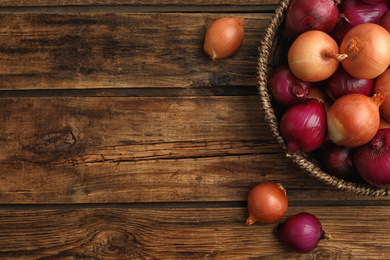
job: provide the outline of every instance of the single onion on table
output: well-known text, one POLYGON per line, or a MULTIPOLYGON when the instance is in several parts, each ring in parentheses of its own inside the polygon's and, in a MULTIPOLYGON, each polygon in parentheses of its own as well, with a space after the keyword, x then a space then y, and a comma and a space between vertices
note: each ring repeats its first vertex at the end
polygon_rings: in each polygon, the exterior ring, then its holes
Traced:
POLYGON ((209 27, 206 32, 204 43, 204 51, 214 60, 228 57, 236 53, 241 46, 243 42, 244 38, 244 26, 243 28, 244 17, 235 18, 229 17, 223 17, 214 21, 209 27))
POLYGON ((331 236, 323 230, 321 223, 317 217, 309 213, 304 212, 293 216, 288 219, 283 223, 279 224, 276 228, 276 231, 278 235, 285 243, 288 247, 299 253, 308 253, 314 250, 317 246, 320 240, 325 238, 330 239, 331 236))
POLYGON ((281 219, 287 210, 288 204, 287 194, 285 189, 281 184, 277 183, 265 182, 267 183, 261 183, 255 186, 250 192, 247 201, 247 205, 249 213, 249 217, 247 218, 246 223, 249 226, 256 222, 265 223, 273 223, 281 219))

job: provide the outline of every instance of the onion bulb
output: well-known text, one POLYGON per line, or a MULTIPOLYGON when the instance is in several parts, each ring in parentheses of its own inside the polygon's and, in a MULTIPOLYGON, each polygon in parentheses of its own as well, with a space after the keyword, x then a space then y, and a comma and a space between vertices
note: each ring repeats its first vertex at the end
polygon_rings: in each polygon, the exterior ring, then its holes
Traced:
POLYGON ((372 97, 370 97, 360 94, 347 94, 336 100, 328 111, 327 118, 328 132, 330 140, 338 145, 355 147, 363 145, 370 141, 374 136, 379 128, 380 118, 379 108, 385 98, 383 94, 377 94, 372 97))
POLYGON ((389 10, 385 12, 381 17, 378 22, 378 26, 379 25, 383 27, 388 31, 390 32, 390 10, 389 10))
POLYGON ((376 78, 373 91, 374 94, 379 93, 383 94, 386 97, 379 109, 381 114, 381 115, 385 120, 390 121, 390 68, 386 70, 386 71, 376 78))
POLYGON ((322 155, 324 165, 327 171, 331 174, 339 178, 343 179, 347 181, 351 181, 357 179, 358 174, 353 162, 353 156, 355 148, 352 147, 340 146, 332 142, 328 142, 325 146, 323 152, 323 157, 322 155))
POLYGON ((338 46, 334 39, 326 33, 318 30, 310 30, 312 31, 307 31, 298 36, 293 42, 288 52, 288 64, 293 74, 298 78, 305 81, 316 82, 324 80, 331 76, 337 69, 339 65, 339 61, 346 57, 344 55, 340 55, 338 46))
POLYGON ((321 223, 317 217, 309 213, 304 212, 295 215, 287 219, 285 222, 280 224, 276 227, 276 231, 278 235, 285 243, 288 247, 299 253, 308 253, 314 250, 317 246, 320 240, 325 238, 329 239, 331 236, 323 230, 321 223))
POLYGON ((340 66, 335 73, 325 81, 325 88, 327 93, 333 101, 344 95, 354 93, 362 94, 367 96, 371 96, 374 84, 374 79, 359 79, 351 75, 344 70, 342 66, 340 66))
POLYGON ((390 64, 390 33, 380 25, 372 23, 363 23, 352 28, 345 36, 340 46, 340 52, 349 56, 341 61, 342 65, 347 72, 356 78, 365 79, 371 79, 375 78, 384 72, 390 64))
POLYGON ((229 17, 223 17, 214 21, 209 27, 206 32, 204 43, 204 51, 214 60, 228 57, 234 54, 241 46, 244 39, 244 26, 243 28, 244 17, 235 18, 229 17))
POLYGON ((268 88, 273 99, 280 105, 285 106, 289 106, 300 102, 304 100, 308 94, 310 90, 311 84, 310 82, 303 81, 299 79, 292 74, 288 66, 281 66, 274 71, 270 77, 268 83, 268 88))
POLYGON ((281 133, 285 140, 287 145, 287 155, 292 155, 299 151, 312 152, 320 147, 325 139, 327 133, 326 118, 326 112, 324 103, 315 98, 313 99, 308 99, 292 106, 287 109, 282 116, 280 124, 281 133))
POLYGON ((390 188, 390 128, 380 129, 376 134, 370 142, 363 146, 356 148, 354 156, 354 162, 357 170, 363 179, 370 184, 377 187, 382 188, 390 188))
POLYGON ((288 204, 287 196, 286 191, 281 184, 277 183, 260 183, 253 188, 250 192, 247 200, 248 206, 249 216, 245 223, 249 226, 256 222, 267 223, 273 223, 281 219, 287 210, 288 204))
POLYGON ((339 13, 337 6, 340 2, 339 0, 335 1, 336 0, 293 0, 290 5, 286 14, 286 26, 285 24, 286 33, 290 39, 294 39, 302 33, 309 30, 319 30, 328 33, 332 30, 336 23, 338 19, 339 13))

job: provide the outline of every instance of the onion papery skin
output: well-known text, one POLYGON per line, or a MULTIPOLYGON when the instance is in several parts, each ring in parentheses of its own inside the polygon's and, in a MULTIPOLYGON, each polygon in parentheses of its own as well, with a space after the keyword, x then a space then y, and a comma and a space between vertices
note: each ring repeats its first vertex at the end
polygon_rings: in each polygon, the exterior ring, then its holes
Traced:
POLYGON ((338 21, 333 29, 329 34, 334 38, 339 45, 346 34, 349 30, 358 25, 364 23, 377 23, 383 14, 389 9, 385 2, 380 3, 370 4, 365 2, 361 0, 343 0, 339 6, 340 16, 338 21))
POLYGON ((390 188, 390 128, 380 129, 375 136, 370 142, 363 146, 356 148, 354 156, 354 162, 358 172, 363 179, 368 183, 374 186, 381 188, 390 188))
POLYGON ((380 118, 380 122, 379 129, 381 129, 390 128, 390 122, 385 119, 382 117, 380 118))
POLYGON ((390 68, 386 70, 386 71, 376 78, 373 90, 374 95, 375 94, 380 93, 384 95, 385 99, 379 109, 381 114, 381 115, 385 120, 390 121, 390 68))
POLYGON ((310 82, 318 82, 326 79, 332 75, 337 69, 339 65, 339 47, 332 37, 322 31, 314 30, 307 31, 298 36, 293 42, 288 52, 288 64, 293 74, 299 79, 310 82))
POLYGON ((337 7, 338 1, 330 0, 293 0, 290 5, 288 10, 286 14, 286 22, 285 27, 287 36, 291 39, 295 39, 297 37, 302 33, 311 30, 319 30, 328 33, 332 30, 336 23, 338 18, 339 12, 337 7))
POLYGON ((326 92, 326 90, 324 86, 320 85, 312 85, 309 93, 307 96, 307 98, 315 98, 324 103, 325 107, 325 111, 327 112, 330 108, 333 103, 333 101, 326 92))
POLYGON ((336 72, 330 77, 326 80, 325 85, 326 92, 333 101, 337 100, 340 97, 344 95, 353 93, 362 94, 367 96, 371 96, 374 85, 375 79, 359 79, 351 75, 344 70, 340 65, 336 72))
POLYGON ((369 142, 375 135, 378 129, 379 129, 380 119, 379 107, 383 102, 385 98, 382 94, 377 94, 372 97, 370 97, 360 94, 349 94, 341 97, 334 102, 327 114, 327 118, 328 132, 330 140, 338 145, 354 147, 363 145, 369 142))
POLYGON ((266 183, 261 183, 255 186, 250 192, 247 200, 249 216, 246 221, 246 224, 249 226, 256 222, 265 223, 273 223, 281 219, 284 215, 287 210, 288 206, 287 192, 281 184, 277 183, 265 182, 266 183))
POLYGON ((349 56, 342 60, 341 63, 345 70, 354 77, 362 79, 372 79, 377 77, 385 71, 390 64, 390 33, 380 25, 372 23, 365 23, 356 26, 349 31, 344 38, 340 46, 340 53, 346 54, 349 56))
POLYGON ((317 217, 309 213, 304 212, 295 215, 287 219, 285 222, 280 224, 276 227, 276 231, 278 235, 285 243, 288 247, 295 251, 299 253, 308 253, 314 250, 317 246, 320 240, 325 238, 325 237, 329 238, 331 236, 325 232, 322 228, 322 224, 317 217))
POLYGON ((324 148, 323 153, 323 162, 326 169, 328 173, 337 177, 343 179, 347 181, 353 181, 357 180, 358 173, 354 164, 354 148, 352 147, 340 146, 336 144, 328 141, 324 148))
POLYGON ((287 155, 292 155, 298 152, 298 151, 311 152, 319 148, 323 143, 327 133, 326 116, 325 106, 322 102, 316 99, 308 99, 303 102, 294 105, 288 108, 284 113, 281 119, 280 126, 281 133, 286 142, 287 155))
POLYGON ((390 32, 390 10, 389 10, 387 11, 385 12, 387 13, 384 13, 378 22, 378 26, 379 25, 383 27, 389 32, 390 32))
POLYGON ((209 27, 206 32, 204 43, 204 51, 214 60, 229 57, 238 51, 242 44, 244 39, 244 28, 243 24, 244 20, 244 17, 232 18, 234 17, 223 17, 214 21, 209 27))
POLYGON ((280 105, 285 106, 289 106, 301 102, 305 99, 309 92, 311 87, 311 82, 303 81, 297 78, 291 71, 288 66, 283 66, 276 69, 272 74, 268 82, 268 87, 271 95, 276 102, 280 105))
POLYGON ((363 23, 377 23, 381 17, 389 8, 385 2, 371 3, 367 3, 361 0, 343 0, 339 6, 342 14, 345 15, 350 22, 351 28, 363 23))

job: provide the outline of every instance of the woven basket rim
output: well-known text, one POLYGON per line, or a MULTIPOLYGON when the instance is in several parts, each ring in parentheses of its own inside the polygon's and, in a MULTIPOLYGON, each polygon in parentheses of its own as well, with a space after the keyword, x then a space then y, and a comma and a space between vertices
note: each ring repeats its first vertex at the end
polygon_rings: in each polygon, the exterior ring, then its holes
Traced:
MULTIPOLYGON (((271 102, 271 97, 268 88, 268 78, 267 78, 271 53, 270 53, 277 30, 281 25, 284 19, 285 15, 292 0, 284 0, 280 1, 270 22, 264 33, 263 38, 260 44, 257 70, 258 84, 258 91, 262 108, 264 111, 264 117, 273 135, 286 152, 286 147, 285 142, 279 130, 279 123, 272 105, 271 102)), ((311 176, 329 185, 336 187, 336 188, 358 194, 370 196, 389 196, 389 190, 385 188, 380 188, 367 184, 348 182, 327 173, 306 158, 302 153, 299 152, 289 157, 291 160, 307 173, 311 176)))

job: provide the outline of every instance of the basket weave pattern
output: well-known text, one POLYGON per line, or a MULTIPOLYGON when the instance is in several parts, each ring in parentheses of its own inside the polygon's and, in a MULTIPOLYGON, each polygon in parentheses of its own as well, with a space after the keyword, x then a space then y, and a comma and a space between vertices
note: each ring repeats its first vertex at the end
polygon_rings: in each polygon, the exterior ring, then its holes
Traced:
MULTIPOLYGON (((282 55, 277 45, 281 43, 276 40, 281 32, 281 27, 283 23, 284 17, 292 0, 282 0, 279 4, 271 21, 264 34, 259 47, 258 78, 258 90, 262 107, 265 114, 265 119, 269 126, 273 135, 282 147, 286 150, 285 142, 279 131, 279 122, 272 104, 267 84, 271 71, 276 66, 281 64, 275 64, 271 65, 271 59, 278 55, 282 55)), ((389 196, 389 190, 387 189, 379 188, 366 184, 347 182, 325 172, 304 153, 299 152, 289 157, 293 162, 310 175, 329 185, 331 185, 341 190, 349 191, 357 194, 373 196, 389 196)))

